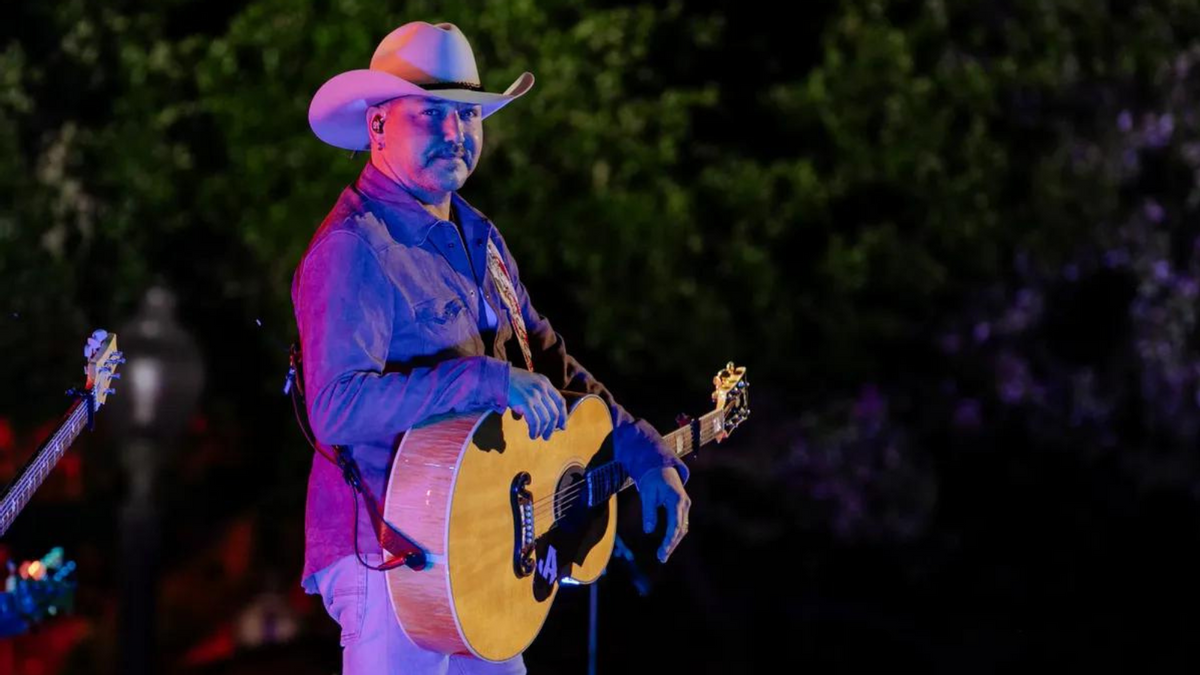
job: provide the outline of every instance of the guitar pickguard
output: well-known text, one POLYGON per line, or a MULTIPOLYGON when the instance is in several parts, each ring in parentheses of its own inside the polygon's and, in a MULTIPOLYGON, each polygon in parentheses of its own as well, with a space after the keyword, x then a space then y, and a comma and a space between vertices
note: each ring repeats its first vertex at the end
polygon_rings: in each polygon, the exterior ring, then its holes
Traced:
MULTIPOLYGON (((609 509, 607 501, 588 509, 585 491, 579 483, 585 480, 583 471, 569 472, 560 483, 558 491, 560 498, 556 500, 555 522, 551 529, 538 539, 536 547, 536 569, 533 576, 533 597, 540 602, 550 597, 555 584, 565 577, 569 577, 576 566, 582 565, 592 550, 603 538, 608 528, 609 509)), ((612 438, 610 434, 605 440, 601 448, 593 457, 586 469, 591 470, 612 460, 612 438)))
POLYGON ((482 451, 503 453, 507 446, 503 432, 502 417, 492 412, 481 421, 472 438, 473 444, 482 451))

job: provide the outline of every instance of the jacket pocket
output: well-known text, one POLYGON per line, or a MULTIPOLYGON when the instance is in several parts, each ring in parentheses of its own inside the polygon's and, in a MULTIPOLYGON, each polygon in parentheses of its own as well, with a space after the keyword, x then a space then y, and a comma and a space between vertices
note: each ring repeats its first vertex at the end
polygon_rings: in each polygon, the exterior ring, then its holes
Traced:
POLYGON ((422 302, 414 307, 415 320, 421 324, 431 323, 438 324, 444 324, 455 320, 465 314, 466 308, 461 299, 456 296, 433 298, 422 302))
POLYGON ((431 342, 431 346, 436 350, 453 347, 470 338, 470 315, 462 299, 457 296, 442 296, 423 301, 414 306, 414 318, 424 338, 431 342))

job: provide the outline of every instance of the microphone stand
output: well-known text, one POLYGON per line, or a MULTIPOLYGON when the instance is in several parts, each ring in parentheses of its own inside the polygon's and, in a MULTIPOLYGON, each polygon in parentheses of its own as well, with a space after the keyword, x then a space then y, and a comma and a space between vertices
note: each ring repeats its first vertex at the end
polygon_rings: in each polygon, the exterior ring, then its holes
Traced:
MULTIPOLYGON (((616 534, 612 559, 621 561, 630 575, 633 584, 639 595, 644 597, 651 591, 651 581, 636 563, 633 552, 625 544, 618 533, 616 534)), ((597 671, 598 645, 598 589, 600 581, 608 571, 601 572, 601 578, 590 584, 589 593, 588 655, 588 675, 596 675, 597 671)))

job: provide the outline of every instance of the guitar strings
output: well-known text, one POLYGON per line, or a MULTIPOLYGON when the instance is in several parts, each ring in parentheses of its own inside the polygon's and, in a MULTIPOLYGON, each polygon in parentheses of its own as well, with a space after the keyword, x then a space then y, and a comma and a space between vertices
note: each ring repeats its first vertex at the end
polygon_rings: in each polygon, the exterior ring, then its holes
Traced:
MULTIPOLYGON (((553 513, 557 511, 556 507, 560 506, 564 511, 574 505, 582 495, 579 494, 581 490, 587 486, 586 480, 580 482, 561 492, 540 499, 534 502, 533 514, 535 519, 541 516, 547 515, 547 509, 554 509, 553 513), (546 503, 552 500, 557 500, 562 499, 561 505, 557 503, 546 503)), ((604 465, 608 467, 611 465, 604 465)))
MULTIPOLYGON (((586 478, 560 492, 557 492, 538 499, 532 502, 534 518, 545 517, 547 513, 556 514, 560 508, 565 511, 575 504, 581 496, 580 492, 590 487, 586 478)), ((611 479, 615 478, 623 485, 625 480, 619 471, 615 476, 611 475, 614 469, 620 469, 619 465, 613 460, 593 470, 589 475, 599 475, 611 479)), ((706 425, 702 425, 700 436, 702 445, 712 440, 713 435, 707 433, 706 425)), ((685 442, 689 445, 694 441, 688 437, 685 442)), ((690 429, 684 432, 691 436, 690 429)))
MULTIPOLYGON (((588 487, 588 483, 586 479, 576 483, 559 493, 551 494, 536 500, 531 504, 535 507, 543 506, 549 501, 571 495, 588 487)), ((593 470, 592 475, 601 474, 608 478, 619 478, 621 473, 617 473, 614 477, 611 473, 620 467, 614 462, 609 462, 593 470)))
POLYGON ((535 518, 539 513, 544 515, 546 509, 556 506, 555 502, 561 499, 563 508, 569 507, 581 496, 580 493, 586 486, 586 481, 582 481, 559 493, 556 493, 537 500, 533 504, 535 518))
MULTIPOLYGON (((588 484, 585 480, 565 490, 561 493, 552 494, 534 501, 535 506, 543 506, 548 501, 570 494, 577 489, 582 489, 588 484)), ((594 469, 592 473, 601 473, 618 468, 619 466, 615 461, 611 461, 594 469)), ((706 429, 702 427, 701 438, 701 443, 706 443, 712 439, 705 433, 706 429)), ((685 427, 684 432, 688 434, 685 438, 685 443, 691 445, 690 430, 685 427)))
MULTIPOLYGON (((579 492, 589 486, 586 479, 573 485, 560 493, 555 493, 538 499, 533 502, 535 519, 538 515, 546 515, 547 509, 556 506, 555 501, 562 500, 562 508, 567 508, 577 502, 579 492)), ((620 468, 615 462, 610 462, 595 468, 594 473, 603 475, 607 472, 611 472, 615 468, 620 468)), ((704 428, 702 426, 701 437, 701 442, 704 443, 711 440, 705 438, 704 428)), ((607 478, 621 478, 619 473, 615 476, 608 475, 607 478)))
POLYGON ((548 495, 545 497, 537 499, 531 504, 534 508, 536 516, 538 510, 548 506, 552 506, 554 501, 577 496, 583 490, 587 488, 587 481, 580 481, 580 482, 560 492, 548 495))
MULTIPOLYGON (((48 448, 52 451, 45 454, 45 458, 57 454, 59 458, 66 452, 63 436, 71 435, 77 431, 76 426, 82 426, 86 417, 86 405, 79 405, 68 415, 67 420, 46 442, 42 447, 48 448)), ((32 494, 23 494, 34 489, 37 484, 45 480, 48 471, 44 462, 36 472, 38 476, 34 476, 35 472, 31 471, 22 476, 12 487, 10 494, 19 495, 27 503, 32 498, 32 494)))

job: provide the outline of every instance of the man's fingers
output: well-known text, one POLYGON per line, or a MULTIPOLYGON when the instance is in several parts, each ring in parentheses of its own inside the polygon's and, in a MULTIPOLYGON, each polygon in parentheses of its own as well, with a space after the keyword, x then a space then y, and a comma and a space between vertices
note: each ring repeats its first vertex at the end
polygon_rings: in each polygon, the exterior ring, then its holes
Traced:
POLYGON ((675 505, 667 507, 668 515, 668 526, 663 545, 659 550, 660 561, 665 562, 686 535, 689 527, 688 521, 690 509, 690 499, 685 497, 675 499, 675 505))
POLYGON ((540 435, 543 440, 548 440, 555 429, 558 425, 558 409, 547 392, 543 390, 539 392, 538 398, 546 413, 546 417, 540 435))
POLYGON ((541 435, 547 423, 548 413, 544 405, 539 396, 534 393, 530 398, 528 402, 528 407, 530 411, 529 422, 530 438, 535 439, 541 435))
POLYGON ((563 400, 563 395, 558 393, 558 389, 554 389, 554 385, 544 378, 540 383, 542 399, 545 403, 547 409, 550 413, 551 433, 555 429, 564 429, 566 425, 566 401, 563 400))
POLYGON ((677 505, 678 513, 677 519, 680 525, 677 531, 676 538, 671 547, 672 552, 687 534, 689 529, 689 522, 690 500, 684 498, 679 500, 677 505))
POLYGON ((561 393, 554 389, 550 389, 551 396, 559 411, 559 416, 557 428, 565 430, 568 417, 568 412, 566 402, 561 393))
POLYGON ((643 513, 644 532, 648 534, 654 530, 657 522, 657 504, 650 494, 642 494, 640 497, 643 513))
POLYGON ((660 562, 665 562, 671 554, 681 535, 681 530, 682 522, 680 519, 678 509, 667 504, 667 526, 663 542, 658 551, 658 558, 660 562))
POLYGON ((529 429, 530 437, 533 438, 534 431, 539 426, 538 417, 538 413, 536 408, 531 400, 527 398, 520 404, 513 407, 513 410, 520 413, 526 422, 529 429))

